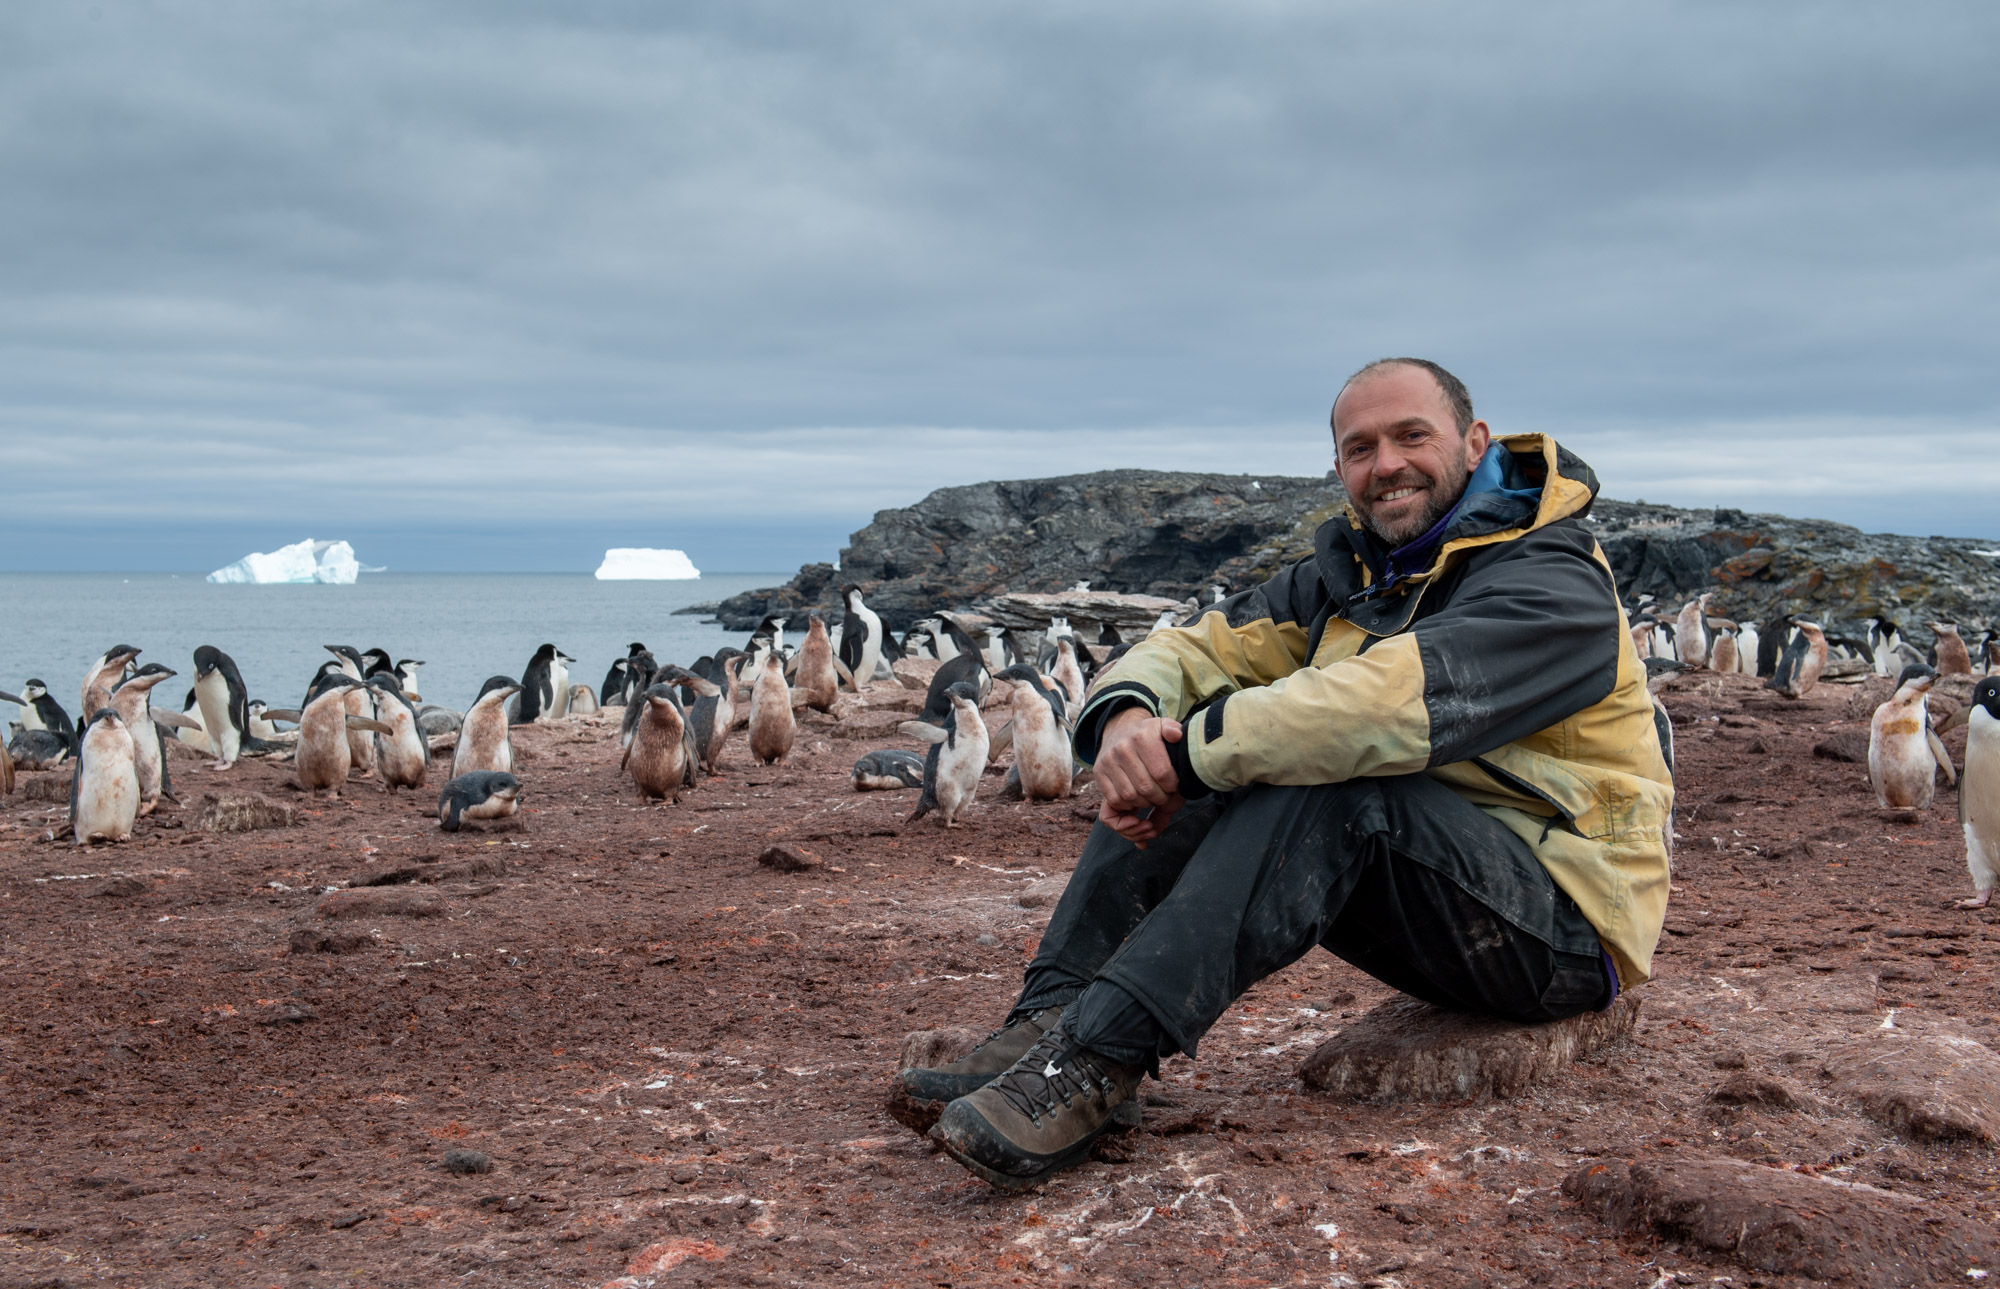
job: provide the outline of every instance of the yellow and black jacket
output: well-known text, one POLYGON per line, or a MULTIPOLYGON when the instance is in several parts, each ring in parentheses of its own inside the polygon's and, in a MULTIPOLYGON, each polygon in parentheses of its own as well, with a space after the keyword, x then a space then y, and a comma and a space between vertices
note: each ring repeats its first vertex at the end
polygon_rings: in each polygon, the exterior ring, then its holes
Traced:
POLYGON ((1668 899, 1671 778, 1660 747, 1644 677, 1606 558, 1583 519, 1598 485, 1588 466, 1542 434, 1498 438, 1508 489, 1464 499, 1450 520, 1426 569, 1385 579, 1385 551, 1349 512, 1319 528, 1313 555, 1175 628, 1153 633, 1098 678, 1077 723, 1076 755, 1092 762, 1105 716, 1132 703, 1186 724, 1184 742, 1169 745, 1189 796, 1261 783, 1304 785, 1422 772, 1442 781, 1523 838, 1596 929, 1626 987, 1647 979, 1668 899))

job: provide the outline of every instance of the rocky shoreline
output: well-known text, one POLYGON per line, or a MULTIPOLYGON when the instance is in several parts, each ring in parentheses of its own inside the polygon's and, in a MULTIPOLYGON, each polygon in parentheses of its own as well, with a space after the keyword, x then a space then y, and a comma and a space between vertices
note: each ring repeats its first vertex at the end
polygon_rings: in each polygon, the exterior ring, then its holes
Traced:
MULTIPOLYGON (((839 614, 841 585, 854 582, 893 630, 943 608, 981 610, 1004 593, 1053 593, 1087 581, 1094 590, 1187 599, 1211 585, 1243 590, 1311 551, 1312 533, 1346 503, 1337 479, 1118 470, 1037 480, 991 482, 936 490, 912 507, 879 511, 841 552, 839 564, 810 563, 785 585, 749 591, 708 607, 727 628, 748 631, 770 613, 799 616, 812 609, 839 614)), ((2000 554, 1994 541, 1872 534, 1838 523, 1729 509, 1695 510, 1599 498, 1589 517, 1627 598, 1648 593, 1671 603, 1714 589, 1713 612, 1744 621, 1763 621, 1783 613, 1809 613, 1840 634, 1860 634, 1865 618, 1879 614, 1912 625, 1936 618, 1983 630, 2000 618, 2000 554)))

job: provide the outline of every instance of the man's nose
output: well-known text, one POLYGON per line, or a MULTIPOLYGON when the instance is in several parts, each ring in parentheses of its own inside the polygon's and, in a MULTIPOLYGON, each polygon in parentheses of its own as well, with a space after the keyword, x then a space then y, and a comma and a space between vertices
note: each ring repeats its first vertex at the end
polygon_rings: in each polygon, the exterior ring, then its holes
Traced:
POLYGON ((1383 443, 1377 448, 1373 464, 1373 472, 1376 477, 1393 477, 1407 466, 1407 460, 1402 454, 1397 446, 1391 443, 1383 443))

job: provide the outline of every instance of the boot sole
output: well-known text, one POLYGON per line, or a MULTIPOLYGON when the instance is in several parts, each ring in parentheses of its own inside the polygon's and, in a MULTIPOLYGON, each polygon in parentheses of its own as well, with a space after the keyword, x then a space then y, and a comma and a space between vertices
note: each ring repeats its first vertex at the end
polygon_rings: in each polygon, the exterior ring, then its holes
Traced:
MULTIPOLYGON (((914 1097, 899 1078, 893 1084, 886 1106, 887 1111, 894 1120, 921 1136, 928 1136, 950 1101, 914 1097)), ((1108 1131, 1136 1129, 1143 1125, 1142 1109, 1139 1099, 1134 1096, 1114 1109, 1108 1131)))
POLYGON ((944 1151, 962 1166, 997 1189, 1017 1192, 1031 1189, 1042 1184, 1055 1174, 1086 1159, 1093 1144, 1111 1125, 1104 1128, 1052 1159, 1037 1173, 1025 1176, 1001 1173, 963 1154, 935 1130, 928 1134, 930 1139, 938 1142, 944 1151))

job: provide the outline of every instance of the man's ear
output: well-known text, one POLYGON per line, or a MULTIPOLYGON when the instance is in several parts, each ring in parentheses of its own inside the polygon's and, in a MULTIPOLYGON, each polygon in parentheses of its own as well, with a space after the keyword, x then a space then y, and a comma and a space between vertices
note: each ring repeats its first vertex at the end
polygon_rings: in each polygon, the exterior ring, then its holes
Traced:
POLYGON ((1468 428, 1464 438, 1466 453, 1466 461, 1468 469, 1476 468, 1486 455, 1491 443, 1490 429, 1483 420, 1475 420, 1468 428))

